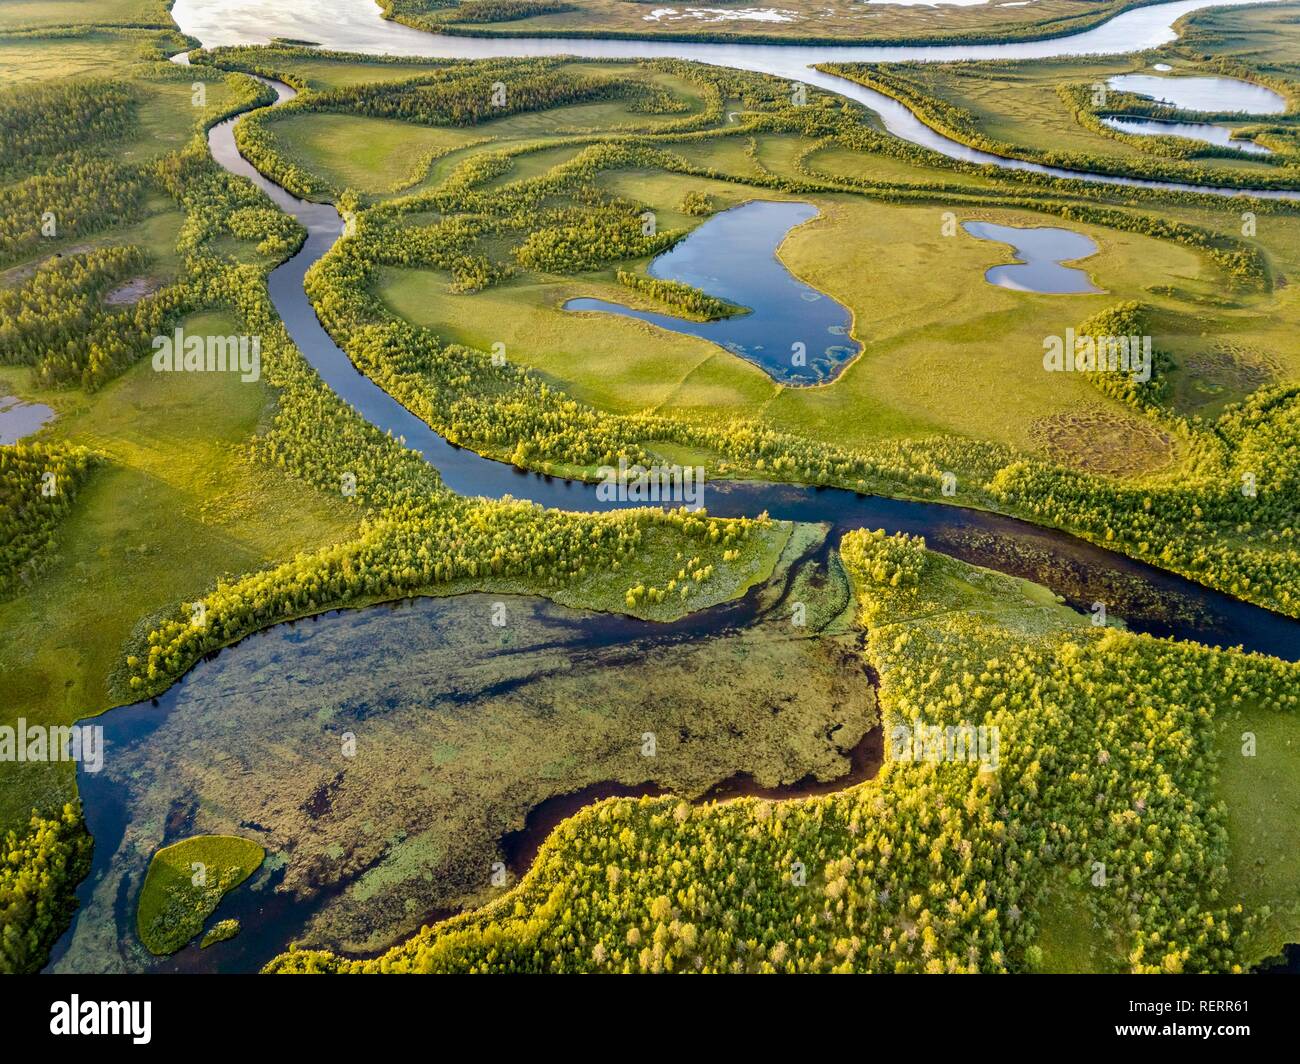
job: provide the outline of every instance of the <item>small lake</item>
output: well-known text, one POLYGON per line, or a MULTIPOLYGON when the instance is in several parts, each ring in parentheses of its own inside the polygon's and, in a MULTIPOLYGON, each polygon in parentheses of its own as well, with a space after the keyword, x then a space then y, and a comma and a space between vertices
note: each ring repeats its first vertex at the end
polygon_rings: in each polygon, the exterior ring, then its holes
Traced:
POLYGON ((1086 271, 1063 265, 1065 261, 1081 259, 1095 254, 1099 248, 1088 236, 1066 229, 1051 227, 1020 228, 984 222, 965 222, 962 229, 977 239, 1011 245, 1018 262, 993 266, 985 274, 985 280, 994 285, 1014 290, 1048 294, 1089 294, 1105 291, 1093 285, 1086 271))
POLYGON ((565 302, 564 310, 605 312, 638 319, 664 329, 705 339, 756 365, 782 384, 811 385, 831 380, 862 348, 848 335, 853 320, 847 308, 793 276, 777 256, 777 250, 791 229, 817 216, 817 209, 808 203, 750 202, 715 215, 649 265, 649 276, 684 283, 751 310, 719 321, 699 322, 669 314, 636 309, 602 299, 578 298, 565 302), (795 350, 802 350, 803 359, 797 363, 795 350))
POLYGON ((1250 140, 1234 139, 1232 128, 1206 123, 1189 123, 1160 121, 1128 117, 1113 116, 1102 118, 1103 124, 1120 132, 1146 136, 1171 136, 1200 141, 1254 155, 1271 155, 1271 150, 1250 140))
POLYGON ((43 404, 25 403, 14 396, 0 396, 0 445, 10 445, 32 434, 55 417, 55 410, 43 404))
POLYGON ((358 954, 375 953, 458 909, 487 902, 506 884, 493 882, 495 861, 517 878, 557 819, 604 795, 671 793, 696 801, 746 794, 785 798, 839 789, 872 776, 882 760, 871 679, 859 653, 849 584, 824 532, 793 536, 773 578, 737 599, 665 624, 581 611, 530 596, 476 594, 386 604, 274 626, 202 661, 164 695, 93 718, 106 740, 102 771, 78 773, 78 788, 95 845, 91 874, 78 886, 79 911, 50 958, 53 971, 103 972, 254 971, 293 941, 358 954), (264 868, 225 898, 211 920, 236 917, 243 927, 235 939, 204 950, 192 942, 168 958, 149 955, 135 934, 135 903, 151 856, 160 846, 208 832, 251 838, 268 850, 264 868), (792 601, 805 604, 808 622, 792 637, 792 601), (655 749, 646 754, 645 733, 656 736, 655 749))
POLYGON ((1141 95, 1185 110, 1217 113, 1228 112, 1267 115, 1284 113, 1287 101, 1273 90, 1241 80, 1221 77, 1168 77, 1142 74, 1115 75, 1107 80, 1109 88, 1141 95))

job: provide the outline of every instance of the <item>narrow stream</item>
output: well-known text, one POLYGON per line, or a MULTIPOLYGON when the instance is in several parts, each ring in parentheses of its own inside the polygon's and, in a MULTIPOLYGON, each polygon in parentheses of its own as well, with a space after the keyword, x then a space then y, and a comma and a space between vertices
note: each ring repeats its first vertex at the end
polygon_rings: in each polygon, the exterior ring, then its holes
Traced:
MULTIPOLYGON (((828 551, 849 528, 868 527, 923 534, 932 549, 1046 584, 1082 610, 1099 601, 1134 629, 1300 659, 1300 623, 1055 531, 996 514, 796 485, 750 482, 710 483, 704 505, 720 517, 767 512, 780 519, 829 524, 828 551)), ((402 438, 439 470, 449 487, 468 496, 512 496, 572 510, 604 510, 612 506, 597 499, 594 486, 523 472, 449 444, 356 369, 318 322, 301 284, 308 268, 329 250, 343 229, 334 206, 300 201, 259 174, 235 149, 232 119, 212 127, 208 142, 219 165, 254 182, 306 227, 309 237, 298 254, 270 274, 269 292, 295 344, 329 386, 373 424, 402 438)), ((121 742, 136 743, 173 724, 171 711, 186 696, 221 704, 229 689, 218 682, 207 691, 206 676, 224 665, 240 676, 243 658, 261 648, 283 646, 285 657, 264 660, 265 676, 291 684, 315 671, 311 658, 296 659, 305 631, 283 624, 205 663, 163 697, 163 710, 144 702, 106 718, 121 742)), ((192 947, 159 966, 181 971, 229 966, 246 969, 311 916, 274 888, 286 871, 270 867, 226 900, 220 913, 246 917, 246 934, 206 956, 192 947)), ((95 815, 99 873, 130 829, 178 836, 188 831, 199 806, 175 805, 161 818, 130 819, 120 790, 106 778, 84 788, 95 815)), ((520 831, 502 836, 503 849, 515 869, 525 865, 554 819, 606 791, 646 793, 650 786, 597 783, 537 805, 520 831)), ((758 617, 753 593, 740 602, 725 604, 654 632, 653 639, 702 646, 758 617)), ((611 616, 582 622, 559 618, 570 629, 565 654, 597 654, 624 645, 637 622, 611 616)), ((55 951, 52 968, 67 960, 68 940, 79 925, 100 938, 107 957, 117 946, 102 939, 132 919, 135 887, 129 873, 100 902, 113 906, 118 920, 107 929, 80 920, 55 951)), ((348 615, 328 614, 319 631, 372 624, 387 628, 394 607, 377 607, 348 615)), ((880 760, 876 740, 864 737, 853 747, 850 774, 838 784, 869 777, 880 760)), ((382 692, 355 698, 349 710, 365 720, 373 703, 380 714, 402 708, 382 692)), ((707 794, 764 793, 741 773, 723 780, 707 794)), ((313 27, 278 28, 270 18, 254 34, 319 37, 313 27)), ((1205 3, 1166 4, 1153 28, 1205 3)), ((469 45, 488 44, 517 55, 522 42, 431 38, 469 45)), ((478 595, 419 610, 473 610, 478 595)), ((454 655, 453 635, 431 634, 434 648, 454 655)), ((256 669, 249 674, 256 710, 264 714, 256 669)), ((307 802, 311 818, 330 812, 327 800, 307 802)), ((290 87, 270 80, 280 103, 294 95, 290 87)), ((99 881, 93 875, 82 886, 83 903, 99 881)), ((234 795, 241 781, 239 763, 231 765, 234 795)), ((546 41, 545 55, 573 42, 546 41)), ((294 773, 271 774, 285 786, 293 784, 294 773)), ((203 750, 202 743, 180 743, 176 750, 203 750)), ((622 46, 645 56, 645 42, 622 46)), ((238 34, 239 19, 229 18, 226 30, 238 34)), ((801 779, 795 791, 822 786, 801 779)), ((470 630, 463 624, 446 626, 446 632, 470 630)), ((327 888, 317 895, 325 903, 334 897, 327 888)), ((674 55, 694 49, 673 43, 674 55)), ((1153 8, 1130 13, 1150 18, 1153 8)), ((384 22, 385 32, 406 30, 384 22)), ((430 690, 443 688, 431 674, 430 690)), ((380 641, 383 653, 397 652, 380 641)), ((620 42, 580 42, 586 46, 620 42)))

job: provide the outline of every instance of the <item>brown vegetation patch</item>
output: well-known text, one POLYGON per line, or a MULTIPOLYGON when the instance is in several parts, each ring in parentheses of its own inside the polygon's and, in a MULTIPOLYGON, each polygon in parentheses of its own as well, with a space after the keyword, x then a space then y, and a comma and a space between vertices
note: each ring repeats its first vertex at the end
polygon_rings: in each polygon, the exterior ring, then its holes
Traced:
POLYGON ((1173 456, 1173 439, 1156 425, 1141 418, 1099 408, 1090 408, 1084 410, 1058 413, 1038 420, 1031 426, 1030 435, 1035 445, 1052 461, 1089 472, 1117 475, 1129 475, 1156 470, 1168 464, 1173 456))
POLYGON ((133 305, 163 287, 163 282, 158 278, 144 276, 132 278, 116 286, 105 295, 104 301, 107 306, 126 306, 133 305))
POLYGON ((1215 348, 1182 357, 1183 369, 1203 387, 1212 390, 1227 390, 1244 395, 1276 379, 1280 371, 1277 363, 1269 354, 1255 347, 1230 341, 1218 343, 1215 348))

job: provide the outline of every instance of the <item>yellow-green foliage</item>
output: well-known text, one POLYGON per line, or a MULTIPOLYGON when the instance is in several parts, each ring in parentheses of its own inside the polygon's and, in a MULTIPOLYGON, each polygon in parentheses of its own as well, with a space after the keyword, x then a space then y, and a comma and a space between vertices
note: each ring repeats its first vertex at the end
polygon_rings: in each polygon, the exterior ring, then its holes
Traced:
POLYGON ((1238 936, 1253 921, 1227 890, 1225 808, 1215 795, 1215 719, 1224 707, 1264 702, 1287 714, 1300 709, 1300 665, 1093 627, 1030 585, 926 552, 920 539, 855 532, 845 536, 842 556, 858 592, 869 660, 878 672, 888 761, 877 778, 837 795, 782 803, 748 799, 696 808, 670 797, 602 802, 560 825, 518 887, 483 910, 434 926, 376 960, 348 961, 323 952, 289 952, 271 962, 270 971, 736 971, 998 972, 1035 969, 1044 963, 1038 919, 1047 884, 1064 878, 1086 899, 1107 968, 1140 972, 1231 971, 1242 965, 1238 936), (919 724, 989 730, 985 756, 906 757, 895 730, 919 724))
POLYGON ((198 934, 208 916, 216 910, 223 896, 248 878, 261 864, 266 852, 257 843, 239 837, 206 835, 193 837, 158 850, 152 858, 137 903, 137 933, 147 948, 156 955, 165 955, 176 951, 198 934))
POLYGON ((20 443, 0 448, 0 597, 33 579, 53 548, 58 524, 68 513, 95 460, 90 451, 64 444, 20 443))
POLYGON ((77 906, 74 891, 78 882, 88 873, 93 845, 77 806, 68 803, 56 816, 45 818, 33 812, 25 833, 10 831, 4 836, 0 864, 0 974, 30 973, 40 969, 52 944, 67 927, 77 906))

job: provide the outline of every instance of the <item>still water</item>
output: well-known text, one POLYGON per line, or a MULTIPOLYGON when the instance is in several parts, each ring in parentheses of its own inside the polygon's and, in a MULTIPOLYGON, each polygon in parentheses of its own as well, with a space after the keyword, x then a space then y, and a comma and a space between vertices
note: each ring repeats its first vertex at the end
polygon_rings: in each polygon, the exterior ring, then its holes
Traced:
POLYGON ((665 329, 703 338, 753 363, 783 384, 804 385, 828 381, 862 349, 849 335, 852 318, 846 307, 794 277, 777 255, 777 249, 790 231, 818 214, 808 203, 751 202, 715 215, 649 265, 649 276, 687 284, 749 310, 733 317, 705 322, 632 308, 594 297, 567 300, 565 310, 605 312, 635 318, 665 329))
POLYGON ((990 284, 1015 290, 1048 294, 1073 294, 1098 293, 1104 291, 1094 286, 1084 270, 1062 265, 1067 261, 1078 260, 1095 254, 1099 248, 1089 237, 1071 230, 1054 227, 1014 227, 984 222, 965 222, 962 229, 977 239, 1009 244, 1018 262, 993 266, 983 275, 990 284))

